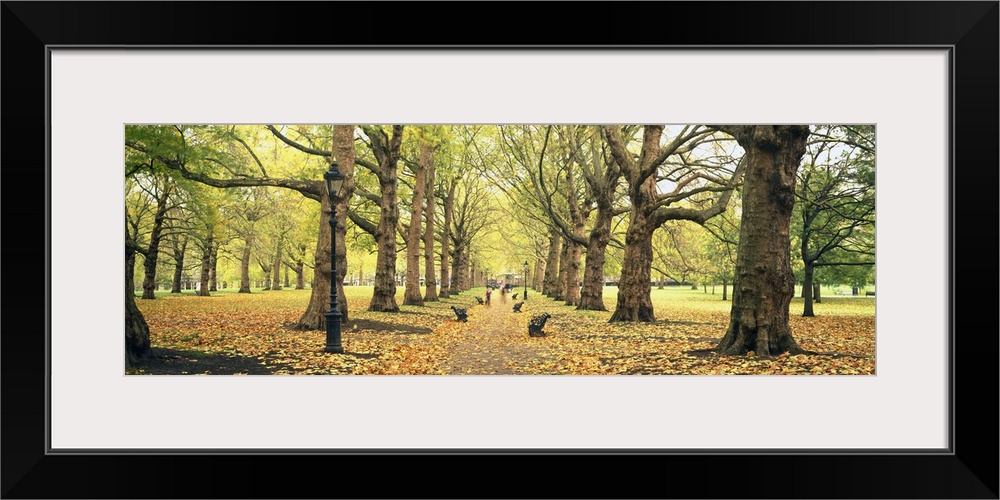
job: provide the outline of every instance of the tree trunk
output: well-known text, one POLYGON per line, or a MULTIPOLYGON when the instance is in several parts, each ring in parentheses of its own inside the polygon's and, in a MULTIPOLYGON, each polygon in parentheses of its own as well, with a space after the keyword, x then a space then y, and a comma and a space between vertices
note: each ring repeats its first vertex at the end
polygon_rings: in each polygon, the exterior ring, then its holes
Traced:
POLYGON ((580 301, 580 285, 579 281, 582 252, 582 246, 573 242, 567 240, 568 252, 568 257, 566 277, 564 288, 565 305, 574 306, 578 305, 580 301))
POLYGON ((556 281, 553 288, 553 294, 552 298, 557 301, 564 300, 567 287, 568 273, 572 242, 564 240, 561 243, 561 250, 559 260, 559 265, 558 272, 556 276, 556 281))
POLYGON ((814 281, 813 290, 813 297, 814 303, 821 303, 821 298, 820 289, 821 287, 820 283, 814 281))
POLYGON ((469 248, 463 244, 460 248, 460 251, 457 256, 457 263, 458 267, 456 276, 458 280, 458 291, 463 292, 471 288, 471 285, 469 279, 469 269, 467 260, 468 256, 469 248))
POLYGON ((155 299, 156 279, 156 270, 159 254, 159 248, 162 236, 163 225, 168 207, 169 196, 171 189, 168 185, 160 194, 157 198, 157 208, 154 214, 154 223, 150 235, 150 243, 148 249, 143 253, 145 257, 144 268, 143 299, 155 299))
POLYGON ((743 208, 737 256, 730 325, 718 348, 722 355, 741 355, 751 351, 759 355, 776 355, 783 352, 800 353, 804 352, 793 339, 789 325, 789 307, 795 284, 790 258, 789 220, 793 209, 796 172, 804 154, 809 131, 808 126, 780 126, 763 125, 733 127, 734 135, 748 156, 744 185, 743 208))
MULTIPOLYGON (((305 312, 297 324, 298 329, 313 330, 325 330, 326 326, 325 313, 329 311, 331 259, 330 261, 331 235, 329 216, 331 206, 327 195, 320 198, 321 206, 319 221, 320 225, 313 268, 314 272, 310 301, 305 312)), ((344 314, 344 308, 340 307, 341 313, 344 314)), ((346 322, 346 314, 341 320, 346 322)))
POLYGON ((545 268, 545 262, 541 260, 536 260, 535 263, 534 270, 532 274, 531 288, 535 290, 543 290, 543 283, 545 268))
POLYGON ((724 301, 728 300, 727 293, 728 287, 728 283, 726 279, 722 279, 722 300, 724 301))
POLYGON ((405 283, 403 304, 422 306, 423 302, 420 289, 419 263, 420 259, 420 244, 423 233, 421 226, 424 193, 427 182, 427 169, 432 160, 430 146, 426 141, 420 140, 420 155, 416 166, 414 184, 411 202, 410 223, 407 234, 406 263, 406 283, 405 283))
POLYGON ((135 249, 132 243, 126 237, 125 250, 125 338, 126 366, 131 366, 139 360, 147 355, 150 349, 150 342, 149 327, 135 302, 134 289, 134 269, 135 249))
POLYGON ((240 287, 238 293, 251 293, 249 271, 250 259, 251 255, 252 237, 248 234, 246 238, 241 260, 241 278, 240 287))
POLYGON ((542 290, 543 294, 552 298, 556 298, 556 294, 559 271, 559 258, 562 253, 562 238, 557 229, 551 228, 549 238, 549 248, 545 266, 544 278, 542 290))
POLYGON ((654 200, 656 189, 654 176, 650 176, 636 191, 632 198, 632 207, 629 224, 626 234, 626 241, 616 308, 608 322, 636 321, 653 322, 655 318, 650 296, 651 290, 652 237, 655 226, 651 221, 648 207, 654 200))
POLYGON ((213 235, 210 233, 205 243, 202 253, 202 260, 200 280, 200 284, 198 292, 198 296, 210 296, 209 284, 209 280, 212 248, 213 246, 213 235))
POLYGON ((451 278, 454 274, 449 274, 450 268, 449 268, 451 257, 449 247, 451 240, 451 230, 454 206, 455 194, 457 183, 453 178, 450 184, 448 194, 444 199, 444 218, 440 240, 441 246, 441 253, 440 276, 441 286, 439 297, 446 298, 452 294, 458 292, 451 287, 451 278))
POLYGON ((182 293, 183 266, 187 243, 188 241, 186 237, 184 238, 179 238, 180 241, 175 240, 173 245, 175 262, 174 267, 173 281, 171 293, 182 293))
POLYGON ((264 276, 262 290, 270 290, 272 281, 271 278, 271 269, 270 265, 262 262, 258 262, 264 273, 264 276))
POLYGON ((286 289, 290 287, 289 272, 289 266, 285 265, 284 267, 283 265, 284 271, 284 281, 283 285, 286 289))
POLYGON ((377 256, 373 296, 367 310, 377 312, 398 312, 399 308, 395 300, 396 284, 396 231, 399 215, 397 203, 397 164, 399 156, 399 148, 402 140, 403 126, 395 125, 391 139, 380 130, 370 136, 374 152, 380 167, 378 176, 381 196, 379 222, 376 229, 377 256))
POLYGON ((213 245, 210 257, 209 291, 217 291, 217 282, 216 278, 217 274, 217 268, 218 244, 213 245))
POLYGON ((283 246, 283 240, 279 239, 272 267, 273 273, 271 288, 273 290, 282 290, 281 273, 283 246))
POLYGON ((453 294, 461 293, 465 289, 464 287, 462 271, 462 258, 464 251, 462 245, 455 243, 453 246, 452 256, 453 258, 451 272, 451 289, 453 294))
POLYGON ((301 257, 296 260, 296 265, 294 270, 296 274, 296 283, 295 290, 301 290, 305 289, 304 282, 304 262, 301 257))
POLYGON ((434 173, 435 168, 432 161, 427 168, 427 174, 424 214, 425 226, 423 239, 424 243, 425 283, 425 290, 424 301, 438 301, 437 288, 435 280, 434 253, 434 218, 435 208, 434 185, 434 173))
MULTIPOLYGON (((333 153, 338 163, 338 167, 345 177, 340 200, 336 203, 337 233, 337 244, 334 249, 339 279, 337 280, 338 308, 342 315, 342 322, 348 321, 348 305, 343 292, 343 278, 346 274, 347 265, 346 254, 346 225, 348 204, 355 188, 354 176, 355 156, 353 137, 355 125, 333 125, 333 153)), ((329 221, 329 215, 331 208, 329 197, 325 193, 320 197, 321 207, 319 222, 319 234, 315 251, 314 270, 310 300, 306 310, 295 327, 300 329, 311 330, 325 330, 326 324, 325 313, 329 311, 331 262, 330 258, 332 238, 329 221)))
POLYGON ((815 315, 813 309, 813 294, 814 290, 813 283, 814 265, 810 262, 806 262, 804 265, 804 279, 802 289, 802 296, 804 304, 802 317, 814 317, 815 315))

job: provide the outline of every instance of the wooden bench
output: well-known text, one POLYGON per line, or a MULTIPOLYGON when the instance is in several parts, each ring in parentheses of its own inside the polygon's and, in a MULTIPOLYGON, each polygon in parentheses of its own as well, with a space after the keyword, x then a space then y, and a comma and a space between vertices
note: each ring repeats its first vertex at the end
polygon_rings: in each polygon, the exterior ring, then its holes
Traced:
POLYGON ((868 291, 864 293, 866 294, 864 295, 869 296, 875 296, 875 292, 873 291, 868 291))

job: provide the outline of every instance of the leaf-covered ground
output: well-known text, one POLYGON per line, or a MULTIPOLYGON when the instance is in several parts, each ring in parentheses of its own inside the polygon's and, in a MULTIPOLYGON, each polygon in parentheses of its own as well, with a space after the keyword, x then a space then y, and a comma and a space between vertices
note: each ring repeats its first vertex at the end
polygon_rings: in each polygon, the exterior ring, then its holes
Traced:
MULTIPOLYGON (((309 299, 309 290, 256 291, 250 295, 222 291, 210 297, 160 295, 156 300, 136 300, 151 329, 152 355, 128 374, 478 374, 634 374, 875 374, 875 304, 873 298, 832 297, 815 306, 817 317, 801 318, 802 299, 792 300, 791 331, 801 347, 824 355, 784 355, 772 358, 705 356, 690 352, 715 346, 728 324, 730 302, 720 301, 721 296, 694 290, 654 289, 652 294, 657 322, 607 324, 611 312, 579 311, 531 291, 519 314, 511 310, 515 301, 494 292, 491 306, 476 304, 475 296, 484 296, 482 287, 422 307, 402 305, 399 314, 366 312, 371 293, 371 287, 347 287, 350 317, 343 325, 342 342, 347 352, 341 355, 324 353, 325 331, 298 331, 288 327, 299 319, 309 299), (541 312, 551 313, 543 337, 529 337, 527 326, 530 317, 541 312), (457 322, 451 305, 468 309, 468 322, 457 322)), ((610 311, 615 306, 615 287, 605 289, 605 301, 610 311)))

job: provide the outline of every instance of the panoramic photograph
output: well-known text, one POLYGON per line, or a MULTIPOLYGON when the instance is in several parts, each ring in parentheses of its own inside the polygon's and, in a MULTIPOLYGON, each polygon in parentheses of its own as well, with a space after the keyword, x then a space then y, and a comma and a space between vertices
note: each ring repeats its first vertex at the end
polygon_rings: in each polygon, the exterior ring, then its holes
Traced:
POLYGON ((124 126, 125 292, 123 370, 129 375, 875 375, 875 219, 876 127, 871 124, 746 125, 704 124, 133 124, 124 126))

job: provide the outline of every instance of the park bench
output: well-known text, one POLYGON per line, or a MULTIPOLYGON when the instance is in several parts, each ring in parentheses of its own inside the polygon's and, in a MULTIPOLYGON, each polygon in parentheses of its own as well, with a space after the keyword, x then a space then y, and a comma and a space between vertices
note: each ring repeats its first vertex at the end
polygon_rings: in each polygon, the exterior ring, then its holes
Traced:
POLYGON ((534 337, 542 337, 547 335, 543 331, 546 322, 551 316, 550 314, 543 312, 542 314, 532 317, 528 324, 529 332, 529 336, 534 337))
POLYGON ((455 312, 458 321, 467 322, 467 313, 466 309, 456 307, 456 306, 452 305, 451 308, 455 312))
POLYGON ((875 292, 873 291, 868 291, 864 294, 867 296, 875 296, 875 292))
POLYGON ((477 296, 475 298, 480 305, 484 304, 484 303, 483 299, 477 296))
POLYGON ((521 312, 521 307, 523 306, 524 302, 522 301, 514 304, 513 308, 513 312, 521 312))

